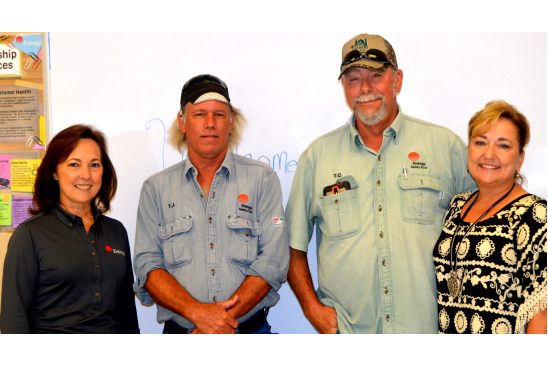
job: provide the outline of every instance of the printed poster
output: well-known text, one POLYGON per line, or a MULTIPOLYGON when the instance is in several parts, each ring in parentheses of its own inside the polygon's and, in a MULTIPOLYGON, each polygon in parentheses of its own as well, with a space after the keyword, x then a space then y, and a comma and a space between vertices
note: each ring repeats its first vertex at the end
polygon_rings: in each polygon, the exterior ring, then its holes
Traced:
POLYGON ((11 175, 12 179, 11 184, 11 190, 19 192, 33 192, 33 188, 37 173, 38 168, 42 160, 40 159, 11 159, 11 175))
POLYGON ((30 212, 29 214, 28 209, 32 202, 33 197, 12 197, 12 222, 13 228, 17 228, 18 225, 22 223, 26 220, 31 217, 30 212))
POLYGON ((30 137, 40 137, 40 126, 39 93, 37 89, 13 85, 0 85, 0 143, 26 143, 30 137))
POLYGON ((11 162, 12 156, 10 155, 0 155, 0 188, 6 187, 10 187, 11 185, 11 162))
POLYGON ((11 194, 4 193, 0 193, 0 226, 11 226, 12 219, 11 218, 11 194))

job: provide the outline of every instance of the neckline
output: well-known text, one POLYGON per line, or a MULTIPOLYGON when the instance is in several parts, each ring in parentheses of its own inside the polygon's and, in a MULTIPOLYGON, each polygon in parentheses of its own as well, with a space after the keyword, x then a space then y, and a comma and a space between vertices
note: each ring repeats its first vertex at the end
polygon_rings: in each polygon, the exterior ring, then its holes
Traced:
MULTIPOLYGON (((478 221, 476 225, 485 222, 489 220, 499 213, 501 211, 505 209, 509 206, 514 204, 517 201, 527 196, 533 195, 531 193, 527 193, 520 196, 509 202, 489 217, 480 221, 478 221)), ((461 223, 471 224, 474 222, 470 221, 470 222, 462 220, 461 214, 463 209, 462 209, 475 194, 473 192, 468 198, 460 209, 458 215, 458 217, 461 223)))

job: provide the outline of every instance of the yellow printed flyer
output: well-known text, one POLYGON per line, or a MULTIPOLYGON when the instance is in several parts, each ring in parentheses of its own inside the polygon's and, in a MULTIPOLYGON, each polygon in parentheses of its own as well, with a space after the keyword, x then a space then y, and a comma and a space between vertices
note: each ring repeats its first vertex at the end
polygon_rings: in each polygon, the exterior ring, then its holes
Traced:
POLYGON ((32 192, 38 168, 42 160, 40 159, 12 159, 11 162, 11 190, 18 192, 32 192))
POLYGON ((11 194, 4 193, 0 193, 0 226, 11 226, 12 222, 11 203, 11 194))

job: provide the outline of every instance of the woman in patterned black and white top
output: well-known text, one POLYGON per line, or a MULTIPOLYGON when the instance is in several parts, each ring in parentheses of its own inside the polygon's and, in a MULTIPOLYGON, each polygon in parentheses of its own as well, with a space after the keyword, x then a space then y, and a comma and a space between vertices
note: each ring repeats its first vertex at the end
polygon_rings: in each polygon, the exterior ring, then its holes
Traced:
POLYGON ((546 200, 528 193, 521 186, 523 178, 518 174, 525 157, 524 148, 529 141, 529 126, 526 118, 511 105, 503 101, 491 101, 485 108, 474 115, 469 123, 468 170, 478 185, 479 191, 455 195, 445 216, 442 232, 433 251, 437 282, 440 333, 546 333, 547 262, 546 245, 546 200))

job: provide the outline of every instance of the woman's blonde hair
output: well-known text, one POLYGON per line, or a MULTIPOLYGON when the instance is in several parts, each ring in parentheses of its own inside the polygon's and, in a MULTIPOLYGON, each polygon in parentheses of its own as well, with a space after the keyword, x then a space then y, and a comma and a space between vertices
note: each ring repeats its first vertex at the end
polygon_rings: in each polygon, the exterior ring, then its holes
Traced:
MULTIPOLYGON (((234 152, 241 140, 243 131, 247 123, 247 122, 242 112, 228 103, 231 112, 230 115, 230 123, 234 118, 232 131, 229 138, 229 149, 234 152)), ((179 126, 178 118, 176 118, 169 129, 168 134, 168 143, 181 153, 188 148, 187 147, 186 134, 182 132, 179 126)), ((187 106, 185 106, 180 112, 183 118, 183 122, 186 123, 186 118, 187 106)))

